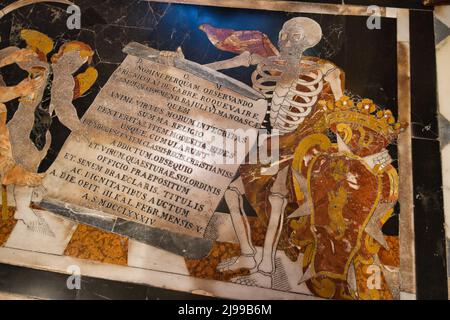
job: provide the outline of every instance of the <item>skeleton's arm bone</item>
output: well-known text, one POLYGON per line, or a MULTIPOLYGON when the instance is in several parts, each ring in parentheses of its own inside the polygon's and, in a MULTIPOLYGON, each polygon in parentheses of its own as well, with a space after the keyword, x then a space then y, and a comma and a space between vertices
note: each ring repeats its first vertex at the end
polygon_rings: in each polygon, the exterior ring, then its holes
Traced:
POLYGON ((279 171, 273 184, 270 189, 270 193, 268 197, 269 202, 271 205, 271 211, 264 244, 263 257, 258 269, 261 271, 268 273, 273 273, 275 266, 275 255, 280 236, 281 230, 283 223, 283 215, 288 202, 287 199, 288 190, 286 186, 289 166, 287 166, 279 171))
POLYGON ((325 75, 323 79, 329 83, 335 99, 336 100, 340 99, 343 96, 342 83, 340 78, 341 72, 339 68, 331 64, 326 64, 321 67, 321 72, 325 75))
POLYGON ((251 54, 247 51, 243 53, 230 59, 225 60, 207 64, 205 66, 215 70, 222 70, 234 68, 244 66, 244 67, 248 67, 251 65, 255 65, 261 62, 264 58, 259 56, 255 54, 251 54))

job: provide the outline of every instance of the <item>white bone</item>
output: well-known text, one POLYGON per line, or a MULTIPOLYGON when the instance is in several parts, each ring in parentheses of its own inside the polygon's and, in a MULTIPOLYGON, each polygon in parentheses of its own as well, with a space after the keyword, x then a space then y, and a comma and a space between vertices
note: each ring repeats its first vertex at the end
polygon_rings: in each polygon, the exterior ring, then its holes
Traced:
POLYGON ((323 76, 321 70, 317 70, 314 72, 309 72, 302 77, 302 75, 294 81, 287 90, 284 86, 277 85, 273 93, 270 118, 272 126, 284 133, 294 131, 304 120, 311 112, 318 99, 318 95, 323 91, 323 76), (302 92, 296 87, 301 84, 302 92), (294 100, 299 98, 304 101, 302 102, 294 100), (293 111, 292 107, 299 109, 298 111, 293 111), (304 76, 313 79, 311 80, 306 80, 304 76))

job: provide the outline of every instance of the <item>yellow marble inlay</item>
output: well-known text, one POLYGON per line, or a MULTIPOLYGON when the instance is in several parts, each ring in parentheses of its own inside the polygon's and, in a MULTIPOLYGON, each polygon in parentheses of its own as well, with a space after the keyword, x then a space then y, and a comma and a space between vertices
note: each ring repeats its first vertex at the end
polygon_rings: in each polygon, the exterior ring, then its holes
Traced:
POLYGON ((9 207, 7 211, 7 215, 4 220, 4 216, 0 218, 0 246, 2 246, 5 244, 13 230, 18 220, 14 219, 15 208, 11 207, 9 207))
POLYGON ((128 239, 124 237, 89 226, 80 224, 78 226, 65 250, 64 255, 71 256, 76 258, 85 259, 106 263, 122 265, 127 265, 128 251, 128 239))
POLYGON ((46 55, 52 51, 54 46, 54 41, 46 35, 42 33, 35 30, 23 29, 20 34, 21 38, 25 41, 28 47, 34 51, 38 51, 46 55))

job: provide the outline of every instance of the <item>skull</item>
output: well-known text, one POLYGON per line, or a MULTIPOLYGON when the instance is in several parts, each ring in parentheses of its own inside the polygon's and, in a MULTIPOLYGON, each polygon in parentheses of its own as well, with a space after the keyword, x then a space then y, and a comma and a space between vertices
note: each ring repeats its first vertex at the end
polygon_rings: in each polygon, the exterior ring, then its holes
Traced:
POLYGON ((283 26, 279 34, 279 45, 281 56, 287 59, 300 59, 304 51, 309 48, 313 47, 319 43, 322 37, 322 31, 320 25, 312 19, 303 17, 297 17, 287 21, 283 26))

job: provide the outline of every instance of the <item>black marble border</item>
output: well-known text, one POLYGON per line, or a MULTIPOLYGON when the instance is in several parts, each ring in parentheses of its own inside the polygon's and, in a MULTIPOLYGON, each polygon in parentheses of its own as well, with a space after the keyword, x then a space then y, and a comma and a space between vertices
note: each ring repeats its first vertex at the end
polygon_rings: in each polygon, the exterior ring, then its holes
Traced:
POLYGON ((436 86, 436 68, 433 17, 433 11, 410 10, 410 17, 411 83, 412 148, 413 172, 414 208, 415 249, 416 261, 416 281, 417 299, 448 299, 446 260, 446 240, 445 236, 440 143, 438 139, 437 103, 436 86))
POLYGON ((57 300, 188 300, 209 300, 214 298, 178 291, 154 287, 145 285, 108 280, 84 276, 81 277, 81 288, 70 290, 67 286, 67 282, 69 275, 4 264, 0 264, 0 292, 7 293, 35 298, 57 300))
POLYGON ((109 217, 102 218, 98 216, 88 215, 76 212, 82 209, 75 206, 72 208, 68 208, 55 202, 47 201, 41 201, 37 206, 53 213, 62 216, 75 222, 85 224, 110 232, 133 239, 146 244, 157 247, 188 259, 201 259, 208 255, 213 246, 213 240, 204 238, 190 236, 171 232, 163 229, 155 228, 132 221, 116 217, 108 218, 109 217))
MULTIPOLYGON (((412 154, 413 158, 414 201, 417 297, 419 299, 448 299, 447 282, 442 184, 440 146, 438 138, 437 115, 435 58, 432 7, 424 7, 419 0, 343 0, 317 0, 310 2, 321 3, 364 5, 374 5, 414 9, 410 11, 411 63, 412 114, 413 128, 412 154), (424 125, 429 119, 429 124, 424 125)), ((130 283, 126 283, 82 276, 82 290, 68 290, 65 284, 67 275, 4 264, 0 264, 0 291, 27 296, 36 296, 46 299, 203 299, 207 297, 192 294, 130 283)))

